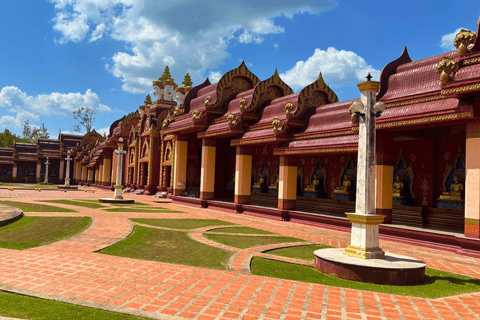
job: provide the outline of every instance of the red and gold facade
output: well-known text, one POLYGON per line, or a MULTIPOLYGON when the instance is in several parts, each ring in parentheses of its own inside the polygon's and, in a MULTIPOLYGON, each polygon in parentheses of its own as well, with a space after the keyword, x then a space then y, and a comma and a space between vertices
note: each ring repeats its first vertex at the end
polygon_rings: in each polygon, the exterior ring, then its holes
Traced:
MULTIPOLYGON (((75 177, 88 181, 89 167, 100 177, 94 182, 103 185, 114 182, 112 174, 116 161, 111 152, 120 136, 128 141, 125 165, 125 183, 129 188, 144 189, 150 194, 167 190, 174 199, 204 206, 228 207, 240 212, 248 211, 273 214, 285 220, 293 218, 314 221, 340 221, 355 205, 358 125, 349 110, 354 100, 340 102, 335 94, 325 83, 320 73, 317 80, 296 93, 275 73, 263 82, 243 64, 224 74, 217 83, 211 84, 208 79, 202 84, 192 87, 188 76, 181 88, 176 85, 167 68, 161 78, 154 82, 156 102, 148 101, 137 111, 114 123, 109 136, 94 148, 85 170, 76 164, 75 177)), ((376 124, 378 134, 376 150, 376 213, 387 216, 384 223, 455 232, 472 239, 480 239, 480 119, 480 43, 477 37, 460 37, 474 39, 472 43, 460 44, 457 51, 412 62, 406 49, 399 58, 386 65, 382 71, 376 99, 385 103, 387 108, 376 124)))

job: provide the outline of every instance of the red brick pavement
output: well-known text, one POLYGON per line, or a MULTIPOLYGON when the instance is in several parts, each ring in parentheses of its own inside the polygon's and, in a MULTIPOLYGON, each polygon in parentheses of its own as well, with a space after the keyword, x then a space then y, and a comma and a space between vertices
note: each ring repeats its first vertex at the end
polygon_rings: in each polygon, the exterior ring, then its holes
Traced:
MULTIPOLYGON (((133 225, 128 218, 198 218, 219 219, 288 236, 300 238, 311 242, 343 247, 349 242, 349 233, 302 225, 173 204, 159 204, 153 197, 126 195, 142 202, 185 212, 189 214, 161 213, 141 213, 115 213, 64 205, 60 206, 77 210, 77 213, 26 213, 26 215, 51 216, 91 216, 94 222, 91 228, 75 237, 46 246, 22 251, 0 249, 0 288, 29 295, 110 310, 162 319, 382 319, 480 319, 480 292, 439 299, 425 299, 339 288, 251 275, 240 272, 216 270, 102 255, 94 252, 115 243, 129 235, 133 225)), ((480 259, 469 258, 442 251, 386 241, 381 241, 381 247, 386 251, 413 256, 426 262, 428 267, 480 278, 480 259)), ((76 191, 63 192, 55 191, 36 192, 27 190, 15 191, 0 190, 0 197, 8 197, 16 201, 34 202, 45 199, 94 199, 111 195, 111 192, 98 191, 94 194, 76 191)), ((242 254, 248 256, 261 254, 259 248, 237 251, 237 258, 242 254)), ((197 230, 189 234, 208 241, 197 230)), ((244 264, 246 258, 239 258, 236 263, 244 264)))

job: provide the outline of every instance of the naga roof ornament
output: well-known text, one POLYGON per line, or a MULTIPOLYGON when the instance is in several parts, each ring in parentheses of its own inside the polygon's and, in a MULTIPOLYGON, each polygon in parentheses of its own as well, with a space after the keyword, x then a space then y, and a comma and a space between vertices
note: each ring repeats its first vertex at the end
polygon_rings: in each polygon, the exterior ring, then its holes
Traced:
POLYGON ((445 57, 438 63, 437 68, 437 73, 441 74, 440 75, 440 78, 442 85, 445 85, 452 81, 455 74, 458 71, 459 67, 458 63, 453 59, 445 57), (453 76, 450 76, 451 73, 453 73, 453 76))
POLYGON ((255 86, 260 82, 259 78, 250 71, 247 67, 244 61, 242 61, 241 65, 235 69, 231 70, 222 76, 217 85, 215 99, 210 95, 206 97, 204 104, 207 109, 213 109, 220 108, 226 100, 230 98, 230 96, 251 89, 255 86))
POLYGON ((288 119, 297 119, 301 117, 307 109, 311 108, 315 108, 321 105, 331 103, 338 102, 338 98, 336 94, 326 85, 320 72, 318 77, 316 81, 302 89, 299 95, 298 100, 298 105, 296 109, 290 106, 286 107, 286 113, 288 119))
POLYGON ((251 102, 247 107, 246 100, 242 98, 240 102, 240 108, 241 112, 252 112, 266 103, 272 100, 283 96, 290 95, 294 93, 292 89, 285 83, 282 80, 278 74, 277 68, 273 75, 269 78, 257 84, 254 91, 251 102), (242 109, 242 99, 245 102, 242 109))
POLYGON ((475 43, 476 39, 476 35, 471 31, 463 29, 455 36, 454 43, 455 46, 458 50, 458 55, 463 56, 469 53, 470 53, 469 46, 475 43))

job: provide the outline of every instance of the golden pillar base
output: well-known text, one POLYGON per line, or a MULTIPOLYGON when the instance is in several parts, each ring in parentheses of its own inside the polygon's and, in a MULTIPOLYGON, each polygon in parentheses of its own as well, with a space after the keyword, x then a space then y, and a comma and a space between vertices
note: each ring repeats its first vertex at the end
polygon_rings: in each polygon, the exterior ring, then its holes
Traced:
POLYGON ((351 239, 351 244, 345 249, 344 254, 354 257, 365 259, 379 259, 384 258, 385 254, 383 250, 379 246, 379 225, 384 221, 384 216, 382 215, 346 213, 347 217, 352 224, 351 239))

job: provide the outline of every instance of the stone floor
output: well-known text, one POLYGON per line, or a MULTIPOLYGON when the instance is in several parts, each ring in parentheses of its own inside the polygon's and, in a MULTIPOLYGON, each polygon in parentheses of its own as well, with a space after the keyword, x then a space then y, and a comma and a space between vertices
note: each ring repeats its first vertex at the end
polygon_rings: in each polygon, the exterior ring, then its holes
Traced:
MULTIPOLYGON (((235 253, 229 261, 229 271, 224 271, 109 256, 94 252, 118 242, 131 234, 133 223, 127 218, 198 218, 219 219, 288 236, 300 238, 313 243, 321 243, 344 248, 349 240, 349 233, 293 223, 167 203, 157 203, 164 200, 141 195, 126 194, 138 201, 188 213, 188 215, 175 213, 117 213, 68 205, 48 204, 74 209, 77 213, 25 213, 26 216, 89 216, 93 218, 93 224, 89 229, 75 237, 45 246, 22 251, 0 249, 0 289, 60 301, 125 313, 160 319, 338 319, 480 319, 480 292, 438 299, 417 298, 339 288, 251 275, 249 271, 249 262, 253 256, 268 256, 262 251, 279 245, 259 247, 242 250, 226 247, 235 253)), ((449 252, 380 240, 380 246, 386 251, 415 257, 426 262, 428 267, 480 278, 480 259, 459 256, 449 252)), ((35 203, 39 200, 52 199, 94 199, 111 196, 113 192, 97 189, 95 193, 78 191, 63 192, 59 191, 0 190, 2 199, 35 203)), ((202 234, 210 228, 194 229, 188 233, 193 239, 210 245, 221 246, 205 238, 202 234)), ((308 261, 295 261, 306 265, 312 263, 308 261)))

